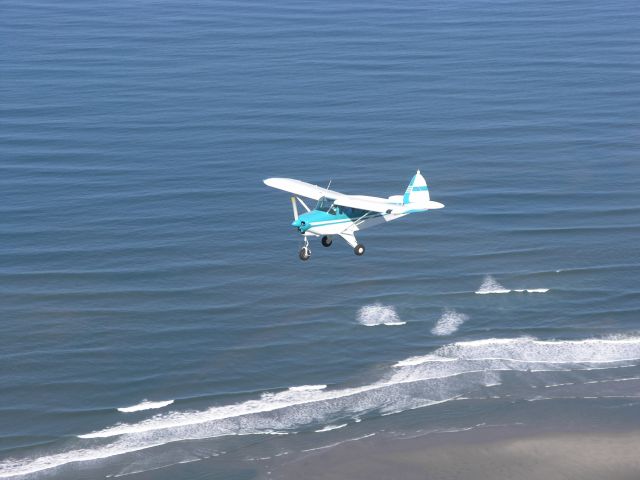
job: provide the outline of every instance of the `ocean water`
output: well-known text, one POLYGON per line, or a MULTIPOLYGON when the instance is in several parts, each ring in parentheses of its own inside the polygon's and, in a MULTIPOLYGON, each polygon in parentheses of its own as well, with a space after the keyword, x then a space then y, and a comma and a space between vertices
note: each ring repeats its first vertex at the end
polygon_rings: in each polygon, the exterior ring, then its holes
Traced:
POLYGON ((538 424, 547 412, 567 410, 573 426, 608 429, 640 419, 640 11, 634 1, 297 2, 6 0, 0 3, 0 437, 0 478, 268 478, 273 458, 295 459, 315 449, 388 432, 463 430, 487 423, 538 424), (348 193, 384 196, 401 194, 418 167, 445 209, 411 216, 360 233, 367 253, 359 258, 339 239, 328 249, 314 241, 310 261, 300 262, 288 194, 265 187, 263 177, 295 177, 348 193))

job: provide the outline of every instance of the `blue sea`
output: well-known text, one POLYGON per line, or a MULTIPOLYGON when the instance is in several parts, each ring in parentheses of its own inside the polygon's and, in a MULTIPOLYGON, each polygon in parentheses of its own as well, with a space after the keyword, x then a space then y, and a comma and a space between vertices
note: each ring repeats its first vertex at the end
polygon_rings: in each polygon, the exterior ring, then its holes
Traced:
POLYGON ((636 1, 343 1, 3 0, 0 4, 0 366, 0 478, 75 479, 231 479, 280 478, 277 466, 324 448, 377 435, 464 431, 489 425, 539 426, 548 414, 551 428, 612 429, 640 425, 640 10, 636 1), (402 194, 417 168, 426 176, 432 198, 446 208, 412 215, 358 234, 367 251, 361 258, 340 238, 328 249, 313 239, 311 260, 298 260, 301 238, 292 226, 290 195, 263 185, 266 177, 291 177, 350 194, 386 196, 402 194))

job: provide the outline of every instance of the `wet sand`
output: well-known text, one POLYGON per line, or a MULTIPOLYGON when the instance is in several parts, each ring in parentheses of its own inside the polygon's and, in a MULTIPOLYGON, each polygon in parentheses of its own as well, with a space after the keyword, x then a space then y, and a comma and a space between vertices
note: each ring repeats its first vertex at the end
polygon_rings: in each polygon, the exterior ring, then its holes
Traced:
POLYGON ((523 434, 515 429, 509 431, 488 428, 470 432, 429 435, 409 439, 380 435, 362 440, 344 443, 335 447, 317 450, 279 465, 273 465, 270 473, 265 473, 264 478, 284 480, 302 479, 335 480, 341 479, 360 480, 434 480, 438 479, 457 480, 478 480, 482 479, 503 480, 558 480, 562 479, 599 480, 640 480, 640 430, 626 432, 550 433, 523 434))

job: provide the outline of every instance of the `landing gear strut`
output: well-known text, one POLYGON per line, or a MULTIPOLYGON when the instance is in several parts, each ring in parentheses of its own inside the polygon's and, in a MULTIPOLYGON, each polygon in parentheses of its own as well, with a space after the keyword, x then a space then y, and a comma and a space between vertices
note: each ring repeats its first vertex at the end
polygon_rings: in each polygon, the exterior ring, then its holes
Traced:
POLYGON ((310 249, 308 240, 306 236, 304 238, 304 244, 300 250, 299 252, 299 256, 300 260, 305 261, 309 259, 311 255, 311 251, 310 249))
POLYGON ((332 238, 328 236, 323 236, 321 240, 322 245, 325 247, 330 247, 332 244, 332 238))

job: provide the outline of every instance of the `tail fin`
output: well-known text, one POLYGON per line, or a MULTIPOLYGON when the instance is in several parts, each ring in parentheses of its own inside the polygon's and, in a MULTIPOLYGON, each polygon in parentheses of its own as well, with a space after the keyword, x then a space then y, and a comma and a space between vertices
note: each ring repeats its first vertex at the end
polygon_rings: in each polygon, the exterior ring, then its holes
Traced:
POLYGON ((413 203, 423 205, 430 201, 430 197, 426 181, 418 169, 415 175, 414 175, 409 184, 403 197, 403 204, 413 203))

